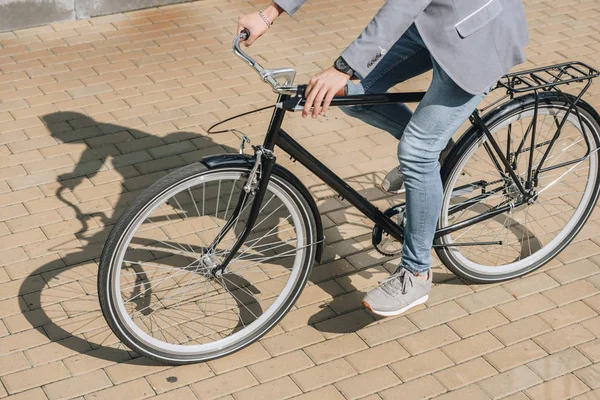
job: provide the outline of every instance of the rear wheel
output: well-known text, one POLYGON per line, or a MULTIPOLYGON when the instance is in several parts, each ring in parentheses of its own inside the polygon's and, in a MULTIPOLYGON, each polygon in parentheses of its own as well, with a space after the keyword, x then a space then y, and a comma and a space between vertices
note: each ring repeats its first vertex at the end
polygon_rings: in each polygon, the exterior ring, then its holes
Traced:
POLYGON ((483 221, 448 234, 436 240, 436 244, 446 247, 435 248, 440 258, 448 268, 461 277, 477 282, 490 282, 510 279, 527 273, 540 267, 553 258, 570 243, 586 222, 596 203, 600 189, 598 150, 600 143, 600 122, 597 115, 589 105, 580 101, 578 109, 581 120, 575 112, 570 113, 555 143, 550 147, 550 143, 569 107, 556 93, 541 94, 537 118, 534 113, 535 97, 529 96, 515 100, 487 119, 487 124, 504 155, 508 158, 522 185, 527 185, 530 156, 534 170, 539 168, 543 155, 550 148, 542 167, 548 170, 539 174, 539 181, 533 183, 536 195, 530 202, 519 205, 521 197, 516 185, 498 159, 486 136, 480 130, 460 140, 444 167, 444 198, 439 224, 442 229, 478 216, 484 216, 508 205, 510 209, 483 221), (530 143, 535 122, 535 144, 530 143), (490 243, 485 245, 469 245, 483 242, 490 243))
POLYGON ((229 354, 252 343, 272 328, 292 306, 307 281, 315 255, 315 219, 307 202, 294 185, 275 172, 271 177, 258 217, 251 233, 222 274, 214 273, 242 232, 255 196, 244 191, 249 169, 224 167, 210 170, 201 163, 178 170, 153 184, 130 206, 111 231, 102 255, 99 272, 99 296, 103 312, 114 333, 129 347, 147 357, 173 364, 180 364, 209 360, 229 354), (221 228, 231 220, 231 228, 213 249, 211 244, 222 232, 221 228), (232 219, 235 208, 241 210, 237 218, 232 219))

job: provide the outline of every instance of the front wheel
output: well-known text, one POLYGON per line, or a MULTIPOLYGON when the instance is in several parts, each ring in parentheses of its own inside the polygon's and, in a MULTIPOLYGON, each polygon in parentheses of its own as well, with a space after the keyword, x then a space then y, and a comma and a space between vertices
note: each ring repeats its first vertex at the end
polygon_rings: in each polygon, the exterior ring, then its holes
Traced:
POLYGON ((133 350, 149 358, 172 364, 182 364, 209 360, 232 353, 254 342, 272 328, 293 305, 307 281, 315 255, 315 218, 306 200, 298 189, 275 171, 272 175, 252 232, 222 274, 215 272, 241 234, 255 197, 243 190, 250 169, 243 167, 223 167, 212 169, 198 163, 173 172, 152 185, 126 210, 110 233, 101 257, 98 282, 101 307, 107 321, 116 335, 133 350), (221 230, 229 221, 230 230, 221 230))
POLYGON ((482 221, 447 234, 436 240, 438 254, 443 263, 455 274, 471 281, 483 283, 507 280, 533 271, 548 262, 569 244, 584 225, 594 208, 600 192, 600 165, 597 151, 600 144, 600 123, 598 115, 587 103, 580 101, 576 111, 568 113, 569 106, 557 93, 540 93, 539 108, 535 113, 535 96, 527 96, 513 100, 487 117, 486 124, 523 186, 531 188, 535 196, 525 203, 517 185, 510 176, 483 132, 474 131, 460 140, 444 167, 444 199, 438 227, 442 229, 480 217, 482 221), (533 171, 540 170, 537 181, 529 180, 529 165, 533 171), (555 135, 566 114, 566 121, 559 134, 555 135))

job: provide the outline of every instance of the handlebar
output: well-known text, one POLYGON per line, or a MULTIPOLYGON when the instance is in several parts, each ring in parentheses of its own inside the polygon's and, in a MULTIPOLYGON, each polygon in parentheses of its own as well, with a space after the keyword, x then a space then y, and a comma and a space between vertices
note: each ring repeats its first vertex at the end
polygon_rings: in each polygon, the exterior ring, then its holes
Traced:
POLYGON ((274 92, 284 94, 296 94, 298 87, 292 85, 295 78, 296 71, 292 68, 265 69, 255 60, 243 51, 240 47, 240 42, 248 39, 251 34, 248 29, 244 29, 233 41, 233 52, 257 72, 263 81, 269 84, 272 88, 274 92), (279 83, 279 79, 283 79, 284 79, 283 83, 279 83))

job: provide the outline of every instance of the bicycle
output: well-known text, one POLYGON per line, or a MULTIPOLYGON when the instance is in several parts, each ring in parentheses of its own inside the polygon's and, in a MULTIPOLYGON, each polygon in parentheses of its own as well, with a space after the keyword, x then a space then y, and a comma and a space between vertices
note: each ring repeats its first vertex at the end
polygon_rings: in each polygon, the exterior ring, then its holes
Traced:
MULTIPOLYGON (((133 350, 149 358, 174 365, 209 360, 230 354, 258 340, 281 320, 293 306, 307 282, 314 261, 320 261, 324 239, 320 215, 310 192, 293 174, 276 163, 275 145, 299 162, 375 223, 371 242, 382 255, 399 256, 405 220, 403 203, 381 212, 280 128, 286 113, 303 109, 305 85, 294 86, 295 71, 290 68, 266 70, 240 49, 239 43, 250 35, 246 30, 234 39, 233 50, 279 94, 263 144, 255 147, 253 156, 242 154, 247 138, 243 135, 240 154, 215 155, 171 173, 154 183, 135 200, 116 223, 106 241, 99 267, 98 291, 103 314, 117 337, 133 350)), ((443 163, 441 174, 444 188, 444 199, 433 247, 444 264, 459 277, 474 282, 497 282, 521 276, 546 264, 570 243, 588 219, 600 194, 598 149, 600 145, 600 115, 581 98, 600 72, 580 62, 569 62, 505 75, 494 88, 507 91, 501 98, 470 116, 471 126, 461 136, 443 163), (566 94, 560 88, 577 82, 584 85, 577 95, 566 94)), ((421 92, 336 96, 330 106, 417 102, 424 96, 421 92)))

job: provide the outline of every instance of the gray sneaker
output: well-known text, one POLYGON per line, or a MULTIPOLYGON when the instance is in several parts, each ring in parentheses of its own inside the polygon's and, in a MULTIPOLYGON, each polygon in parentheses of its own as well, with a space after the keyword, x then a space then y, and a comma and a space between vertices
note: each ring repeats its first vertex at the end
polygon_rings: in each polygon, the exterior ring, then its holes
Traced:
MULTIPOLYGON (((381 184, 382 189, 388 192, 393 193, 401 193, 405 192, 404 183, 404 177, 401 171, 400 166, 398 166, 388 173, 384 178, 381 184)), ((451 138, 447 145, 440 155, 440 162, 443 162, 447 156, 455 143, 451 138)))
POLYGON ((426 281, 418 278, 410 272, 400 266, 393 275, 386 279, 379 282, 380 286, 368 292, 362 301, 363 305, 372 312, 381 316, 393 316, 401 314, 413 307, 426 302, 432 286, 432 274, 430 270, 426 281))

